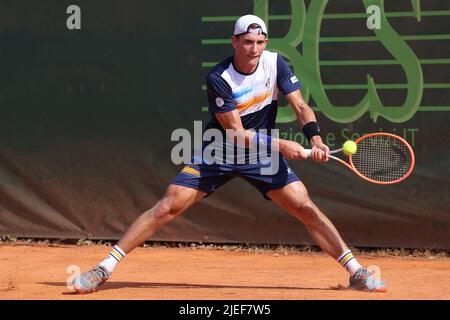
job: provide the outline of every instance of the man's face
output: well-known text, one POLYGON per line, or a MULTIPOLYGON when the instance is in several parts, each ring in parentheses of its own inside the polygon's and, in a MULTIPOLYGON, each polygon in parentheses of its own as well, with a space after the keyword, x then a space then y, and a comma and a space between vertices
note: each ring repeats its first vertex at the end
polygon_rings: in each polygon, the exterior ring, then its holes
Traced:
POLYGON ((264 34, 252 33, 245 33, 247 34, 240 35, 239 39, 233 35, 232 40, 232 44, 235 50, 235 56, 241 63, 246 64, 253 65, 257 65, 262 54, 268 42, 264 34))

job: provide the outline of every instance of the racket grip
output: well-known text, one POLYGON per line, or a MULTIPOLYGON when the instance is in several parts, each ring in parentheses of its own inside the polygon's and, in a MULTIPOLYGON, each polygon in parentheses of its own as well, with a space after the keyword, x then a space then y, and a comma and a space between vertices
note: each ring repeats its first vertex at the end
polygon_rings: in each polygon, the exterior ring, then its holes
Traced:
POLYGON ((311 157, 312 151, 312 149, 304 149, 304 150, 307 154, 308 157, 311 157))

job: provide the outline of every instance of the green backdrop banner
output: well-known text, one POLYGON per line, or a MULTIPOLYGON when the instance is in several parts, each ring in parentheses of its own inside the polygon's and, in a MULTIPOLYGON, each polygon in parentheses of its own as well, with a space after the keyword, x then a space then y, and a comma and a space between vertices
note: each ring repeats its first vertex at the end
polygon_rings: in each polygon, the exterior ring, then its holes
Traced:
MULTIPOLYGON (((208 121, 205 76, 210 68, 231 54, 230 36, 236 18, 247 13, 258 14, 268 23, 270 38, 268 49, 282 54, 303 83, 302 93, 316 113, 325 141, 332 149, 365 133, 381 131, 396 133, 410 142, 416 154, 416 167, 409 179, 397 185, 381 186, 366 183, 337 163, 318 164, 307 161, 290 161, 291 166, 306 185, 312 198, 333 222, 349 245, 358 246, 450 249, 450 155, 446 146, 449 136, 450 90, 450 3, 444 0, 370 0, 310 1, 294 0, 192 1, 174 0, 155 3, 143 0, 86 0, 74 1, 50 0, 35 2, 17 0, 0 0, 0 234, 36 237, 118 239, 139 214, 153 206, 182 167, 172 163, 171 152, 176 143, 170 140, 172 132, 179 127, 194 131, 194 121, 208 121)), ((264 200, 256 190, 242 179, 236 178, 157 232, 151 239, 157 240, 294 244, 313 243, 303 225, 271 202, 264 200)), ((282 97, 277 119, 281 137, 307 144, 293 112, 282 97)))

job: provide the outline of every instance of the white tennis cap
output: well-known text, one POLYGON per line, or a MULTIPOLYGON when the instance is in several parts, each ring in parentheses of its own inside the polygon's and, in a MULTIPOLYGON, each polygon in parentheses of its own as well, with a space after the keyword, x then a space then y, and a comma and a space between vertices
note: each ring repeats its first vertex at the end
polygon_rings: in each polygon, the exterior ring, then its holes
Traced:
POLYGON ((265 24, 263 20, 255 15, 252 15, 248 14, 250 15, 245 15, 241 17, 237 20, 235 24, 234 35, 237 35, 246 33, 250 32, 261 33, 267 35, 267 29, 265 24), (253 24, 256 24, 260 26, 260 28, 253 29, 249 29, 249 26, 253 24))

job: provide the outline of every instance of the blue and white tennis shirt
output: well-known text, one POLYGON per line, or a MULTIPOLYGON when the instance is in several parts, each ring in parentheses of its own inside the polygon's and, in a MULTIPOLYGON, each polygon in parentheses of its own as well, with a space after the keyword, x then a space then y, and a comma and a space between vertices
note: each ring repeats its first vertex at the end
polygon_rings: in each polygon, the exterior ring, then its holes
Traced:
MULTIPOLYGON (((270 135, 270 130, 274 129, 278 105, 278 95, 279 91, 286 95, 301 88, 301 84, 283 58, 276 52, 264 51, 255 72, 248 74, 242 74, 234 68, 232 56, 215 66, 207 76, 207 89, 211 118, 205 129, 217 129, 224 135, 220 146, 215 142, 209 146, 223 150, 220 155, 216 153, 214 163, 219 158, 228 163, 247 163, 252 159, 259 159, 256 152, 237 145, 227 139, 224 131, 214 114, 238 109, 244 129, 252 129, 256 130, 267 129, 266 134, 270 135)), ((202 148, 206 148, 206 141, 202 148)), ((270 156, 270 149, 266 152, 270 156)))
POLYGON ((233 57, 230 57, 217 65, 211 70, 207 77, 207 89, 209 104, 209 112, 213 115, 206 128, 216 128, 223 131, 220 124, 214 115, 217 112, 225 112, 237 109, 241 117, 244 129, 274 129, 278 103, 278 94, 280 90, 285 95, 300 89, 301 84, 283 58, 277 53, 268 51, 264 51, 256 69, 252 74, 243 74, 236 70, 233 65, 233 57))

